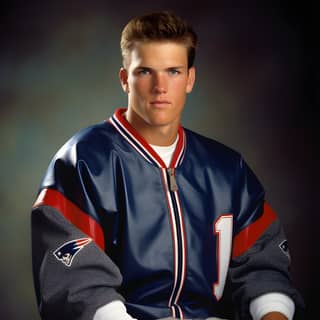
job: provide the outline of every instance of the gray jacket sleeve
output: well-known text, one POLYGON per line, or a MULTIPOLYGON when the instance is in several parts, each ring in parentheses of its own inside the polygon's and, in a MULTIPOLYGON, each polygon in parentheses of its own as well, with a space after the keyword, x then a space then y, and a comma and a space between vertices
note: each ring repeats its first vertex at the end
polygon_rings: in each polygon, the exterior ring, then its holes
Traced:
POLYGON ((121 275, 119 270, 110 258, 96 245, 94 241, 67 220, 55 208, 45 205, 40 205, 32 209, 32 255, 34 282, 38 305, 42 319, 47 320, 68 320, 91 320, 97 308, 113 300, 125 300, 115 291, 121 284, 121 275))
POLYGON ((248 307, 252 299, 266 293, 277 292, 288 295, 294 302, 299 312, 304 309, 304 303, 302 298, 299 293, 293 285, 290 273, 290 258, 288 244, 284 232, 278 219, 272 223, 258 240, 245 252, 239 256, 233 258, 230 266, 229 273, 233 294, 233 300, 237 307, 237 319, 251 319, 248 307))
POLYGON ((249 307, 251 300, 263 294, 274 292, 282 293, 288 295, 295 303, 296 309, 303 308, 303 300, 293 284, 290 273, 290 258, 288 242, 278 217, 265 199, 265 191, 261 184, 253 172, 243 160, 241 162, 241 172, 239 182, 240 187, 239 212, 236 222, 236 234, 233 241, 233 252, 229 270, 229 278, 231 281, 231 289, 233 293, 233 300, 236 306, 237 314, 238 319, 251 319, 249 311, 249 307))

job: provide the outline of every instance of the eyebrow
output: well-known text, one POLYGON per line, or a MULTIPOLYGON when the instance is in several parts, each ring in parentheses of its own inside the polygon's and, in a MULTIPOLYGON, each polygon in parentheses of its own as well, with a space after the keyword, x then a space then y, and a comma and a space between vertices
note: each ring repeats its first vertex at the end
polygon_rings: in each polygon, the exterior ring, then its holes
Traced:
POLYGON ((174 67, 170 67, 166 68, 166 70, 175 69, 182 69, 186 67, 184 66, 172 66, 174 67))
MULTIPOLYGON (((139 66, 134 69, 135 70, 141 70, 141 69, 153 71, 156 70, 150 67, 143 66, 139 66)), ((172 67, 168 67, 163 70, 183 69, 186 67, 184 66, 170 66, 172 67)))

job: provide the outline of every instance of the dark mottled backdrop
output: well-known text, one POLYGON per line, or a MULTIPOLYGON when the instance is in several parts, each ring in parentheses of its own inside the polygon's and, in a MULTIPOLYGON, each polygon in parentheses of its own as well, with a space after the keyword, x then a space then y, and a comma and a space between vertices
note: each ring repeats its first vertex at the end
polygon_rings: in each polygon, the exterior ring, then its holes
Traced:
POLYGON ((172 9, 191 21, 199 35, 200 43, 197 61, 197 84, 188 101, 183 118, 185 126, 217 139, 241 152, 265 185, 269 201, 278 213, 286 229, 291 248, 293 279, 305 298, 309 310, 315 307, 315 296, 319 286, 314 260, 319 257, 316 233, 319 222, 318 153, 315 135, 319 112, 319 58, 318 15, 310 0, 298 5, 284 1, 153 1, 127 1, 15 1, 1 2, 0 37, 0 106, 1 160, 0 200, 1 216, 0 313, 2 319, 38 319, 32 281, 30 242, 30 208, 36 196, 38 185, 51 157, 67 138, 79 129, 108 117, 116 107, 125 105, 126 99, 120 88, 117 75, 120 64, 119 39, 121 29, 131 16, 155 9, 172 9))

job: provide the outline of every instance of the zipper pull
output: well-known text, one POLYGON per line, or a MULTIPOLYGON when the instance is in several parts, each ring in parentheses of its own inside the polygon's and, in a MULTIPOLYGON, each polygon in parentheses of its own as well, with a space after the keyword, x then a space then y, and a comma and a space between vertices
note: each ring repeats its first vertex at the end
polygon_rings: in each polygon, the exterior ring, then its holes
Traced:
POLYGON ((178 190, 178 188, 175 177, 175 169, 173 168, 167 168, 167 172, 169 176, 169 186, 170 190, 174 192, 178 190))

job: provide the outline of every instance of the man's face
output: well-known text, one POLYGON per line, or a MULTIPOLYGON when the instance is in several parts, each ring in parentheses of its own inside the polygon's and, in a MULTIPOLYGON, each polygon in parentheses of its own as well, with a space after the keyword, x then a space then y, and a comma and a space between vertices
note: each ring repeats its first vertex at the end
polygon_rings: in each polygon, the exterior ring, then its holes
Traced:
POLYGON ((148 42, 146 43, 136 43, 128 58, 127 69, 120 69, 120 77, 123 89, 128 93, 128 113, 135 113, 145 124, 152 127, 159 126, 171 128, 175 130, 178 126, 180 122, 180 118, 185 102, 187 93, 191 92, 194 83, 195 73, 194 67, 188 70, 187 51, 186 47, 181 44, 173 42, 148 42))

